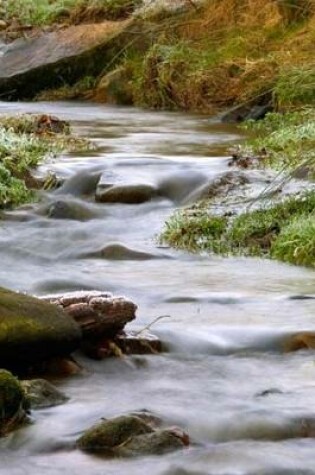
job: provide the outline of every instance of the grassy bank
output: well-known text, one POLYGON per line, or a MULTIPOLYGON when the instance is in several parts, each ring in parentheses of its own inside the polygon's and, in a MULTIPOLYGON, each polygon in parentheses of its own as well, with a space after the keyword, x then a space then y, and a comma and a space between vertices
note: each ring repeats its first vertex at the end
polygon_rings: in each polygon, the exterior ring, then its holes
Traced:
POLYGON ((218 216, 211 214, 211 203, 204 203, 192 209, 182 210, 173 215, 167 223, 161 236, 161 241, 175 247, 189 250, 196 253, 202 251, 224 255, 241 255, 273 258, 294 264, 315 267, 315 192, 310 192, 304 195, 290 198, 279 204, 263 209, 245 212, 236 217, 218 216))
POLYGON ((127 18, 141 2, 140 0, 2 0, 3 8, 2 18, 9 23, 13 20, 18 20, 21 25, 30 25, 34 27, 38 27, 61 23, 75 24, 85 22, 108 20, 113 21, 127 18))
POLYGON ((208 0, 203 7, 156 20, 158 26, 150 47, 145 54, 130 50, 124 60, 124 66, 128 69, 134 102, 138 105, 155 108, 180 109, 208 112, 215 109, 245 102, 270 92, 275 108, 285 109, 310 103, 315 97, 314 80, 315 76, 313 46, 315 35, 315 5, 313 1, 296 0, 295 2, 268 0, 208 0))
POLYGON ((47 180, 37 180, 33 177, 32 172, 45 158, 54 156, 64 150, 70 151, 89 147, 88 143, 84 140, 77 138, 71 134, 69 124, 49 116, 44 116, 22 115, 24 116, 4 117, 0 118, 0 208, 8 208, 19 205, 31 200, 35 198, 35 190, 41 187, 45 188, 49 183, 52 177, 47 177, 47 180))

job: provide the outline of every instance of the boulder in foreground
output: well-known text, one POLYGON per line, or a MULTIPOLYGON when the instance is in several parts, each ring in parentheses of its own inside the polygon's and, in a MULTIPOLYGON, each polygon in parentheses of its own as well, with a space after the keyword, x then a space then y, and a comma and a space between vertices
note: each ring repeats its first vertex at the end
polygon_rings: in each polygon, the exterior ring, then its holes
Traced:
POLYGON ((68 355, 77 348, 81 340, 81 330, 75 321, 70 318, 59 308, 36 298, 2 288, 0 288, 0 366, 7 368, 26 368, 33 364, 38 364, 52 357, 68 355))

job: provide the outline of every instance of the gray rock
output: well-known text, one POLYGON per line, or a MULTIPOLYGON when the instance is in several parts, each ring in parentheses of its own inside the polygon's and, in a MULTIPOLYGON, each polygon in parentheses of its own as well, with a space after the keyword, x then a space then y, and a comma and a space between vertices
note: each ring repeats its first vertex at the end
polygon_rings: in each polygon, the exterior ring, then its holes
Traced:
POLYGON ((61 199, 57 201, 44 206, 39 209, 39 213, 45 215, 49 218, 54 219, 64 219, 80 221, 86 221, 91 219, 95 217, 96 213, 91 209, 87 206, 73 200, 61 200, 61 199))
POLYGON ((97 202, 108 203, 138 204, 150 201, 158 195, 157 189, 151 185, 141 184, 128 184, 126 185, 121 185, 113 186, 105 188, 99 187, 97 189, 95 198, 97 202))
POLYGON ((43 89, 62 87, 66 83, 72 84, 84 76, 99 74, 104 68, 127 43, 133 38, 131 21, 127 20, 122 22, 107 22, 95 24, 83 24, 44 34, 32 39, 19 38, 8 46, 0 58, 0 98, 12 100, 33 97, 43 89))

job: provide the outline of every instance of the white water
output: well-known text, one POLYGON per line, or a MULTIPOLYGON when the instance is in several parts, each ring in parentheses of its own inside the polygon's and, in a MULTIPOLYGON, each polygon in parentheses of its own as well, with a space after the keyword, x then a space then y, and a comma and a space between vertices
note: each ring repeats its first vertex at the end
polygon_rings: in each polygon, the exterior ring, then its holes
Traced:
POLYGON ((10 219, 0 223, 0 285, 37 294, 83 288, 108 290, 131 297, 139 306, 138 319, 134 326, 141 327, 161 315, 170 315, 155 325, 154 330, 167 345, 169 352, 159 355, 96 362, 82 359, 85 370, 81 375, 57 382, 71 398, 67 404, 56 408, 34 412, 34 424, 1 440, 1 474, 139 475, 294 475, 315 474, 315 441, 311 436, 315 436, 315 376, 314 353, 311 349, 287 354, 283 349, 295 333, 315 330, 314 317, 315 300, 291 298, 315 294, 315 271, 268 261, 254 259, 199 256, 159 247, 155 239, 167 217, 197 185, 227 169, 227 159, 223 157, 226 144, 240 139, 236 130, 203 117, 74 103, 46 104, 0 104, 0 113, 33 112, 53 113, 72 122, 77 133, 94 139, 98 150, 90 154, 63 156, 43 166, 40 171, 53 170, 68 180, 59 192, 43 195, 41 203, 10 213, 10 219), (142 408, 152 410, 168 421, 187 430, 196 444, 187 450, 162 457, 110 461, 83 454, 74 448, 74 442, 80 433, 100 418, 137 410, 142 408), (92 196, 84 197, 81 192, 89 177, 102 172, 105 180, 149 182, 159 186, 171 176, 170 199, 161 199, 140 205, 107 205, 94 203, 92 196), (77 203, 86 208, 91 217, 84 221, 47 218, 43 210, 58 200, 77 203), (99 250, 113 243, 119 243, 133 250, 147 252, 151 258, 144 260, 115 260, 84 257, 89 253, 99 250), (264 396, 259 394, 269 389, 275 390, 264 396))

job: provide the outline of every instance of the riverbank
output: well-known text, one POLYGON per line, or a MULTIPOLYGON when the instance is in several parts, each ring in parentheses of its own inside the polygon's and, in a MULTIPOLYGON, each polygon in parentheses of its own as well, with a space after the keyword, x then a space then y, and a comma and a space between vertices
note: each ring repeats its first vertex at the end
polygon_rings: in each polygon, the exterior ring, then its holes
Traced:
MULTIPOLYGON (((224 118, 228 120, 259 119, 267 117, 258 123, 246 122, 250 138, 241 146, 231 152, 231 165, 240 168, 272 168, 282 171, 287 179, 294 175, 312 182, 314 175, 314 144, 315 138, 313 102, 315 97, 314 78, 313 45, 315 15, 313 1, 301 0, 287 4, 274 0, 243 1, 179 2, 177 8, 161 8, 152 13, 137 10, 141 2, 122 0, 118 3, 109 0, 104 3, 75 3, 70 1, 65 12, 58 2, 39 4, 33 0, 17 13, 16 3, 10 2, 5 19, 8 23, 4 33, 9 32, 15 17, 23 28, 30 26, 30 32, 46 35, 45 31, 64 29, 66 38, 76 44, 74 33, 67 35, 69 25, 110 20, 115 23, 104 45, 102 39, 105 32, 99 30, 97 51, 89 44, 89 54, 78 51, 73 68, 66 67, 62 76, 70 69, 76 70, 76 75, 62 78, 63 87, 51 89, 45 79, 57 77, 56 72, 65 58, 54 58, 55 65, 39 64, 45 71, 43 84, 27 93, 42 99, 86 98, 100 102, 134 105, 154 109, 180 110, 214 114, 230 107, 240 107, 224 118), (91 65, 90 69, 76 67, 84 62, 91 65), (100 57, 106 58, 103 68, 100 64, 100 57)), ((237 253, 267 255, 298 263, 314 265, 313 251, 308 259, 296 258, 298 246, 312 249, 312 209, 311 216, 302 216, 296 224, 294 212, 285 223, 291 230, 286 239, 292 247, 292 234, 300 233, 291 251, 271 252, 271 245, 249 247, 221 232, 225 247, 213 245, 214 249, 237 249, 237 253)), ((185 211, 167 224, 167 232, 162 236, 168 244, 185 247, 182 239, 177 238, 178 219, 186 237, 193 227, 193 241, 203 242, 209 239, 195 219, 192 226, 185 211), (200 230, 200 237, 196 237, 196 229, 200 230)), ((273 215, 278 215, 279 204, 271 201, 265 215, 268 223, 271 206, 273 215)), ((264 230, 258 233, 263 242, 271 236, 267 225, 264 230)), ((57 35, 46 40, 50 46, 60 40, 60 50, 65 46, 57 35)), ((244 221, 256 220, 249 208, 244 216, 244 221)), ((211 220, 211 203, 195 205, 207 210, 211 220)), ((275 234, 282 236, 284 222, 280 221, 275 234)), ((24 197, 11 200, 13 205, 25 201, 24 197)), ((24 84, 19 84, 20 90, 25 92, 24 84)), ((31 84, 26 75, 24 82, 31 84)), ((284 209, 291 209, 285 202, 284 209)), ((87 33, 82 30, 83 39, 87 33)), ((303 199, 297 195, 297 202, 303 199)), ((202 222, 207 218, 201 215, 202 222)))
POLYGON ((241 255, 267 257, 299 265, 315 267, 315 198, 314 181, 315 163, 314 146, 315 142, 314 109, 306 109, 302 111, 284 114, 270 114, 260 122, 248 122, 244 127, 252 131, 253 137, 231 151, 230 172, 231 178, 214 190, 210 188, 196 203, 176 212, 167 222, 160 240, 177 248, 187 249, 194 252, 201 251, 227 255, 241 255), (251 170, 261 170, 260 175, 253 177, 251 170), (252 193, 253 180, 256 181, 256 192, 252 193), (238 180, 241 169, 242 179, 238 180))
POLYGON ((55 117, 47 115, 27 115, 0 117, 0 175, 1 179, 0 190, 0 208, 12 208, 36 199, 36 190, 43 189, 51 189, 58 186, 58 181, 56 176, 50 174, 40 178, 34 177, 34 169, 46 159, 52 158, 63 151, 77 151, 90 148, 90 144, 85 140, 71 134, 70 124, 55 117))

